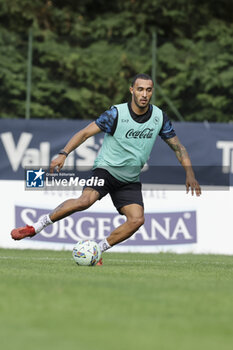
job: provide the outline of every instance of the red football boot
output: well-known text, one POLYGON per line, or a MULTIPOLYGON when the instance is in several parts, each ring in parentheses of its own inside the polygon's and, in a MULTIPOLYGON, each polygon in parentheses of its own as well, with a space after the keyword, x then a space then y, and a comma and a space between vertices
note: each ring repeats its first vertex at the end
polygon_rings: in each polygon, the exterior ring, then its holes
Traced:
POLYGON ((99 261, 96 265, 98 266, 102 266, 103 264, 103 259, 101 257, 99 261))
POLYGON ((35 230, 33 226, 26 225, 25 227, 22 227, 14 229, 11 231, 11 235, 12 239, 16 240, 20 240, 25 238, 28 237, 32 237, 36 234, 35 230))

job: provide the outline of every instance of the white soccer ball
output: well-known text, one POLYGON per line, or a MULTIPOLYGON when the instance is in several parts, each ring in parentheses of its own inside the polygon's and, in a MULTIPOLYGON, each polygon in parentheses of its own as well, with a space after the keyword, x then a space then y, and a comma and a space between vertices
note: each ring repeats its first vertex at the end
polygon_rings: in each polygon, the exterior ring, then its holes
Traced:
POLYGON ((93 266, 97 264, 101 257, 101 251, 99 246, 96 242, 89 240, 83 240, 85 241, 81 241, 77 242, 73 248, 73 250, 72 254, 73 258, 78 265, 87 266, 93 266))

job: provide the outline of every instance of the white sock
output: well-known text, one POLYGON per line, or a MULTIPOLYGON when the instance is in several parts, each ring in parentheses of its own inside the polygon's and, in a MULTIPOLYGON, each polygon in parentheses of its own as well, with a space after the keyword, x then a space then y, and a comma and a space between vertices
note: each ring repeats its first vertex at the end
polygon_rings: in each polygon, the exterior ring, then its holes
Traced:
POLYGON ((41 218, 38 222, 34 223, 33 226, 35 230, 36 233, 38 233, 43 229, 49 225, 53 223, 50 218, 49 215, 49 214, 42 216, 41 218))
POLYGON ((109 249, 110 247, 111 249, 111 247, 108 242, 107 239, 104 239, 98 243, 100 247, 101 251, 102 252, 103 252, 109 249))

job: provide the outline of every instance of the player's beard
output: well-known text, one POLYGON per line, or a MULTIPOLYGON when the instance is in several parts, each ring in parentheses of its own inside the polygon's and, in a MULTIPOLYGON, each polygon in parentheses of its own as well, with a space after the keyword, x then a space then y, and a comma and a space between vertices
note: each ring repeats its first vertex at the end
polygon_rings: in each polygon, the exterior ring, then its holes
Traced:
POLYGON ((150 102, 151 98, 147 100, 147 103, 143 105, 141 105, 139 99, 134 95, 133 94, 134 101, 136 105, 138 108, 143 110, 144 109, 148 108, 148 106, 150 102))

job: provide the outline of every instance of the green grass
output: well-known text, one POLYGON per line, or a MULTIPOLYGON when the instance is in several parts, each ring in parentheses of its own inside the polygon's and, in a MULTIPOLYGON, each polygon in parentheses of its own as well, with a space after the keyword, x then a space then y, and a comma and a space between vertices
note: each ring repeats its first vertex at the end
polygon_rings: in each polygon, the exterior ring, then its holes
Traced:
POLYGON ((0 339, 1 349, 34 350, 97 349, 109 350, 150 349, 168 350, 172 349, 187 350, 231 350, 233 346, 233 258, 228 256, 158 254, 127 254, 105 253, 103 266, 89 267, 79 267, 73 262, 70 252, 19 250, 8 250, 0 249, 0 339))

